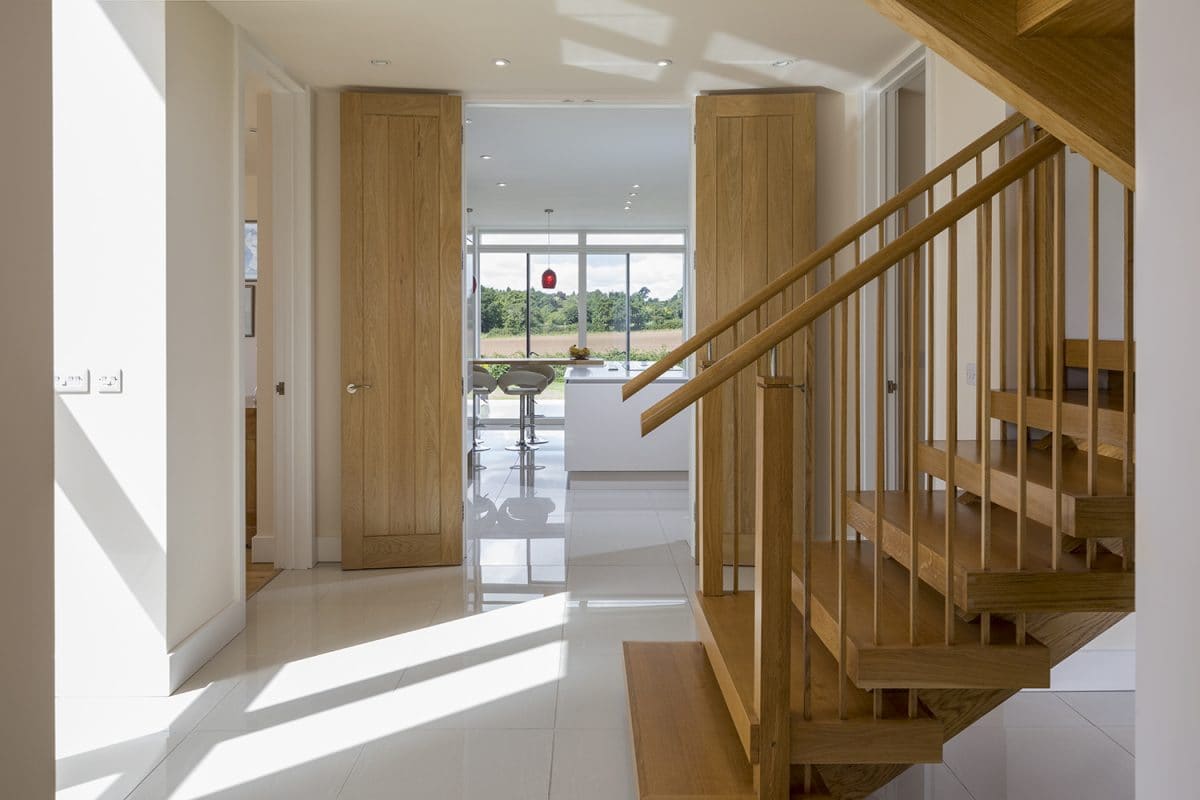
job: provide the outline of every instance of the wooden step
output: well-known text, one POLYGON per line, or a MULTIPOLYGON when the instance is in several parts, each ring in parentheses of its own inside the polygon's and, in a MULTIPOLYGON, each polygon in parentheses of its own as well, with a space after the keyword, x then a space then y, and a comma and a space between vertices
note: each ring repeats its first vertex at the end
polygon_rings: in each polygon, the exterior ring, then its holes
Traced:
MULTIPOLYGON (((860 688, 1048 688, 1050 677, 1050 654, 1044 646, 1028 639, 1025 646, 1017 646, 1015 626, 996 617, 990 621, 991 645, 981 646, 981 623, 970 624, 955 616, 954 644, 946 646, 944 631, 944 602, 940 594, 927 585, 918 584, 917 623, 917 646, 909 644, 909 572, 888 557, 881 561, 880 643, 874 644, 874 545, 871 541, 846 542, 847 675, 860 688)), ((831 654, 839 653, 838 612, 838 558, 836 542, 822 541, 812 543, 812 628, 831 654)), ((798 551, 793 568, 793 603, 803 609, 803 557, 798 551)))
MULTIPOLYGON (((640 800, 755 800, 753 769, 742 748, 702 644, 698 642, 624 642, 624 655, 638 793, 640 800)), ((791 794, 793 799, 828 797, 814 771, 811 777, 816 784, 808 793, 799 789, 791 794)))
MULTIPOLYGON (((1097 456, 1097 496, 1087 494, 1087 454, 1072 448, 1063 452, 1062 526, 1065 534, 1078 538, 1131 537, 1134 532, 1134 497, 1124 494, 1123 464, 1118 459, 1097 456)), ((1050 450, 1027 447, 1026 492, 1026 511, 1028 517, 1050 527, 1053 521, 1054 495, 1052 484, 1053 457, 1050 450)), ((1010 440, 990 442, 991 480, 991 501, 1015 512, 1018 506, 1017 442, 1010 440)), ((980 447, 972 440, 957 442, 955 480, 959 487, 975 494, 981 494, 980 447)), ((945 479, 946 444, 943 440, 917 445, 918 470, 945 479)))
MULTIPOLYGON (((907 718, 906 696, 885 693, 882 718, 874 719, 872 694, 846 681, 847 719, 838 719, 839 667, 831 654, 812 636, 811 645, 812 718, 805 720, 803 710, 804 681, 802 632, 804 618, 795 610, 792 617, 791 688, 791 751, 793 764, 819 765, 853 763, 857 764, 940 763, 944 729, 922 706, 916 719, 907 718)), ((758 762, 758 726, 753 704, 754 634, 754 594, 748 591, 717 597, 697 596, 694 605, 698 630, 742 747, 751 763, 758 762)))
MULTIPOLYGON (((981 567, 980 506, 953 502, 956 530, 953 542, 955 605, 968 612, 1001 612, 1132 611, 1134 607, 1134 573, 1123 570, 1121 558, 1099 546, 1093 569, 1088 570, 1083 554, 1064 552, 1060 555, 1058 572, 1050 568, 1051 533, 1047 527, 1028 520, 1025 533, 1023 570, 1016 569, 1017 517, 1009 510, 994 505, 991 514, 991 570, 985 571, 981 567)), ((945 492, 916 491, 916 516, 920 563, 919 577, 940 592, 945 587, 945 492)), ((883 550, 907 569, 909 562, 909 496, 907 492, 886 492, 884 502, 883 550)), ((849 492, 847 498, 847 525, 875 541, 874 492, 849 492)))
MULTIPOLYGON (((1098 370, 1124 372, 1125 345, 1123 340, 1099 340, 1097 350, 1097 366, 1098 370)), ((1086 369, 1088 365, 1088 348, 1089 344, 1087 339, 1065 339, 1064 344, 1064 359, 1066 367, 1086 369)), ((1131 356, 1136 359, 1136 343, 1131 349, 1131 356)), ((1136 366, 1131 364, 1134 368, 1136 373, 1136 366)))
MULTIPOLYGON (((1101 391, 1098 395, 1098 439, 1100 443, 1125 447, 1125 421, 1123 411, 1123 398, 1121 392, 1101 391)), ((1077 438, 1086 439, 1088 435, 1088 413, 1087 390, 1068 390, 1063 393, 1062 433, 1077 438)), ((1027 396, 1026 419, 1028 427, 1046 431, 1053 428, 1053 409, 1052 392, 1048 390, 1030 390, 1027 396)), ((992 390, 991 399, 993 417, 1013 424, 1017 423, 1018 395, 1015 391, 992 390)))

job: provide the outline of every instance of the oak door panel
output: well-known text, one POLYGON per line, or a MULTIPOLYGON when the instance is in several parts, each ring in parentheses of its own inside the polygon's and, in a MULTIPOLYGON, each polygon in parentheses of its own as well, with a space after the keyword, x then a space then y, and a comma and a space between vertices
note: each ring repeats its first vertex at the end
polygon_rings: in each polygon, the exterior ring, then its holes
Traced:
POLYGON ((452 96, 344 93, 342 103, 342 383, 369 386, 343 395, 343 568, 389 567, 460 563, 462 550, 461 215, 461 100, 452 96))

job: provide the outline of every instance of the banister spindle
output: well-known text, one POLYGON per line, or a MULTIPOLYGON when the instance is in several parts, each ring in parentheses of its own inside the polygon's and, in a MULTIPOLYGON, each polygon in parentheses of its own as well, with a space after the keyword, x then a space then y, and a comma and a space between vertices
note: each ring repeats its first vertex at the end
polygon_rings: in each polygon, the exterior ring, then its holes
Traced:
POLYGON ((1054 171, 1055 193, 1053 229, 1054 247, 1052 315, 1053 340, 1052 411, 1052 480, 1054 497, 1051 536, 1051 569, 1058 570, 1062 544, 1063 448, 1063 416, 1065 325, 1065 209, 1066 153, 1060 153, 1056 158, 1054 171))
MULTIPOLYGON (((862 401, 861 370, 863 346, 861 330, 862 323, 861 310, 861 289, 852 294, 853 322, 851 329, 853 336, 853 343, 849 350, 854 354, 855 369, 853 371, 853 430, 854 476, 853 487, 855 491, 862 491, 862 481, 861 457, 862 449, 862 428, 861 407, 862 401)), ((854 245, 854 257, 856 266, 861 263, 861 241, 856 239, 854 245)))
MULTIPOLYGON (((1093 164, 1091 171, 1089 200, 1090 226, 1089 268, 1088 357, 1087 436, 1088 443, 1087 464, 1087 491, 1090 496, 1097 495, 1098 405, 1098 354, 1099 322, 1099 220, 1100 169, 1093 164)), ((1086 564, 1090 569, 1095 558, 1096 542, 1094 538, 1088 538, 1086 545, 1086 564)))
MULTIPOLYGON (((935 272, 934 243, 932 237, 926 245, 926 268, 925 273, 926 287, 925 310, 927 334, 926 339, 925 359, 926 387, 925 398, 926 402, 925 437, 931 443, 934 439, 934 390, 935 300, 935 272)), ((934 194, 932 188, 926 192, 926 219, 933 215, 934 208, 934 194)), ((933 492, 933 475, 927 474, 927 491, 933 492)))
MULTIPOLYGON (((812 720, 812 684, 811 651, 812 633, 811 618, 812 598, 811 571, 815 518, 815 472, 816 448, 814 443, 815 431, 815 394, 812 389, 816 357, 815 347, 816 327, 810 325, 803 332, 803 368, 804 438, 804 517, 802 574, 803 584, 802 614, 804 622, 802 629, 803 694, 802 711, 805 720, 812 720)), ((804 278, 803 293, 805 301, 812 296, 814 276, 810 274, 804 278)))
MULTIPOLYGON (((848 715, 847 654, 848 649, 847 630, 848 619, 847 608, 848 593, 846 576, 847 566, 847 540, 845 523, 846 507, 845 492, 841 490, 838 505, 839 510, 837 524, 834 531, 837 543, 838 567, 838 662, 839 666, 838 693, 839 719, 846 719, 848 715)), ((837 436, 840 442, 838 468, 830 483, 845 485, 846 433, 846 384, 847 338, 845 334, 846 302, 835 308, 841 319, 841 336, 837 347, 840 357, 840 382, 838 424, 837 436)), ((883 529, 877 520, 877 530, 883 529)))
MULTIPOLYGON (((1024 567, 1024 550, 1027 508, 1027 460, 1028 438, 1027 411, 1029 368, 1029 346, 1028 337, 1029 315, 1028 280, 1031 225, 1029 217, 1030 189, 1029 174, 1025 173, 1020 180, 1017 244, 1017 343, 1017 426, 1016 437, 1017 455, 1016 568, 1021 571, 1024 567)), ((1025 129, 1026 147, 1029 143, 1029 130, 1027 125, 1025 129)))
MULTIPOLYGON (((907 435, 909 439, 906 468, 908 475, 908 531, 916 533, 916 505, 918 474, 917 468, 916 445, 918 418, 918 391, 917 353, 919 341, 919 311, 921 259, 919 251, 912 256, 907 300, 909 307, 909 315, 906 389, 907 399, 906 409, 908 418, 907 435)), ((918 643, 918 623, 919 569, 918 536, 910 535, 908 600, 909 604, 909 644, 915 647, 918 643)), ((917 715, 917 696, 915 688, 909 690, 908 714, 911 719, 917 715)), ((875 546, 880 546, 881 538, 877 533, 875 546)))
MULTIPOLYGON (((883 527, 886 478, 885 452, 886 448, 885 413, 885 343, 884 336, 886 319, 887 271, 878 277, 876 290, 875 385, 875 477, 874 512, 878 531, 882 531, 883 527)), ((877 534, 877 540, 873 549, 873 640, 875 645, 881 644, 880 609, 882 586, 882 538, 877 534)))
MULTIPOLYGON (((958 429, 957 388, 957 342, 958 294, 957 289, 958 223, 954 222, 949 228, 946 288, 947 327, 946 340, 946 444, 944 509, 945 603, 944 609, 945 645, 954 645, 954 541, 956 533, 957 511, 956 503, 957 489, 955 469, 956 465, 958 429)), ((958 189, 957 172, 951 174, 951 197, 957 197, 958 189)), ((909 535, 917 535, 915 530, 909 535)))
MULTIPOLYGON (((981 244, 978 293, 980 298, 979 335, 979 359, 977 373, 978 426, 980 467, 980 495, 981 569, 990 570, 992 544, 991 481, 991 388, 993 233, 993 206, 990 198, 983 207, 978 233, 981 244)), ((991 613, 983 613, 981 617, 981 642, 986 645, 990 642, 991 626, 991 613)), ((978 166, 978 178, 982 179, 982 162, 978 166)))
MULTIPOLYGON (((1009 189, 1006 185, 1001 192, 997 203, 998 249, 998 332, 998 378, 1000 391, 1006 391, 1008 387, 1008 306, 1007 298, 1008 280, 1008 243, 1007 210, 1009 189)), ((1002 137, 999 142, 999 161, 1002 166, 1007 161, 1007 137, 1002 137)), ((1001 442, 1007 441, 1007 424, 1000 424, 999 429, 1001 442)))
MULTIPOLYGON (((1123 370, 1122 392, 1123 396, 1124 438, 1123 483, 1126 495, 1132 496, 1134 492, 1134 379, 1134 325, 1133 290, 1134 248, 1134 195, 1130 189, 1124 192, 1124 253, 1123 276, 1124 291, 1123 370)), ((1123 568, 1127 570, 1133 566, 1134 536, 1132 532, 1123 545, 1123 568)))

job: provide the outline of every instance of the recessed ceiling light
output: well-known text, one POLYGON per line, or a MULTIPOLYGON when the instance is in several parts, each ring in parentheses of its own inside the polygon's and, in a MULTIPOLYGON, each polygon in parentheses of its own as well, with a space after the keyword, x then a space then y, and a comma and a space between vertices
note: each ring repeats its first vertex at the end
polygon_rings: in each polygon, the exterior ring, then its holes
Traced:
POLYGON ((560 102, 567 103, 573 103, 576 101, 573 99, 569 98, 565 98, 560 102))
POLYGON ((588 99, 584 99, 584 103, 588 104, 592 104, 596 102, 596 100, 589 98, 588 99))
POLYGON ((480 156, 481 161, 482 160, 492 160, 493 156, 488 154, 484 154, 480 156))
POLYGON ((465 118, 464 120, 464 124, 468 124, 466 125, 472 124, 473 120, 470 118, 465 118))
POLYGON ((625 212, 629 212, 633 209, 629 206, 625 206, 624 209, 625 212))
POLYGON ((780 59, 772 62, 772 66, 779 68, 790 66, 793 63, 791 59, 780 59))
POLYGON ((633 183, 632 188, 636 190, 640 188, 640 184, 634 184, 633 183))
POLYGON ((506 58, 497 58, 493 60, 493 64, 498 67, 505 67, 511 64, 510 60, 506 58))
POLYGON ((505 188, 509 185, 508 184, 504 182, 499 182, 495 185, 499 188, 505 188))
POLYGON ((629 197, 636 197, 638 196, 638 192, 631 192, 630 194, 629 192, 629 197))
POLYGON ((370 64, 376 66, 386 66, 392 63, 390 59, 378 58, 370 60, 370 64))
POLYGON ((667 67, 673 65, 673 60, 665 58, 661 58, 655 61, 656 66, 661 67, 667 67))

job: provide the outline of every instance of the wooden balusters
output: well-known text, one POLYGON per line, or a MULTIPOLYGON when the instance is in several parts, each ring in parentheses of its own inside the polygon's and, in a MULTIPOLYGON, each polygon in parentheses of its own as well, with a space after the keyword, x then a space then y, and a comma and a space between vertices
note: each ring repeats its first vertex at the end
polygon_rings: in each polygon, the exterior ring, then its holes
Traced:
MULTIPOLYGON (((884 515, 884 497, 886 489, 886 468, 885 459, 886 441, 885 418, 885 343, 887 272, 883 272, 876 283, 877 306, 876 310, 875 419, 875 500, 874 509, 877 529, 882 531, 884 515)), ((873 549, 874 558, 873 573, 873 640, 875 645, 881 644, 880 613, 883 548, 880 541, 873 549)))
MULTIPOLYGON (((948 230, 948 249, 946 286, 946 432, 944 542, 944 557, 947 565, 944 590, 945 604, 944 609, 945 645, 954 644, 954 540, 956 532, 956 478, 955 474, 958 431, 957 386, 957 361, 958 293, 957 289, 958 225, 956 221, 948 230)), ((958 194, 957 171, 951 174, 951 198, 956 198, 958 194)))
MULTIPOLYGON (((925 402, 926 407, 925 436, 928 441, 934 441, 934 369, 935 321, 934 317, 935 297, 934 243, 932 238, 926 246, 926 268, 925 272, 926 286, 925 311, 927 331, 925 358, 926 385, 925 402)), ((932 216, 934 208, 934 196, 932 188, 926 192, 926 219, 932 216)), ((933 492, 933 475, 927 475, 927 490, 933 492)))
POLYGON ((763 799, 789 796, 791 765, 790 737, 791 725, 791 597, 793 514, 793 401, 791 377, 759 376, 756 395, 755 548, 754 590, 755 622, 753 703, 760 727, 758 796, 763 799))
MULTIPOLYGON (((854 313, 852 329, 854 338, 851 350, 854 354, 855 362, 853 381, 853 407, 854 423, 853 427, 854 479, 853 486, 856 492, 862 490, 861 469, 862 435, 862 418, 861 411, 862 397, 861 376, 862 352, 861 329, 862 325, 861 308, 861 290, 854 292, 851 301, 854 313)), ((861 247, 860 240, 856 239, 854 245, 854 257, 856 266, 861 263, 861 247)))
MULTIPOLYGON (((1016 281, 1017 303, 1017 429, 1016 434, 1017 454, 1016 569, 1024 569, 1024 550, 1027 521, 1027 481, 1028 435, 1027 410, 1029 387, 1029 305, 1030 233, 1030 181, 1027 173, 1020 180, 1018 217, 1016 281)), ((1029 146, 1029 129, 1025 127, 1025 144, 1029 146)))
POLYGON ((1052 486, 1054 495, 1051 532, 1051 568, 1058 571, 1062 545, 1063 474, 1063 415, 1065 326, 1065 236, 1065 215, 1066 153, 1060 153, 1055 159, 1055 195, 1053 229, 1054 249, 1052 304, 1053 369, 1052 380, 1052 486))
MULTIPOLYGON (((1088 306, 1088 347, 1087 444, 1087 491, 1090 496, 1097 495, 1098 405, 1098 351, 1099 327, 1099 219, 1100 169, 1093 165, 1091 171, 1089 202, 1090 226, 1088 306)), ((1086 564, 1091 568, 1095 555, 1095 539, 1089 538, 1086 545, 1086 564)))
MULTIPOLYGON (((977 412, 977 434, 979 442, 980 466, 980 529, 981 567, 985 570, 991 569, 991 404, 992 294, 993 212, 991 199, 984 205, 976 234, 980 244, 978 290, 980 311, 978 321, 979 357, 976 378, 977 412)), ((985 645, 990 642, 991 618, 990 612, 981 615, 980 631, 981 643, 985 645)), ((982 156, 977 162, 977 180, 982 180, 982 156)))
MULTIPOLYGON (((846 577, 847 562, 846 509, 846 495, 842 490, 839 495, 837 521, 833 534, 836 538, 838 559, 838 617, 839 645, 838 664, 847 665, 848 640, 846 627, 848 622, 847 605, 848 595, 846 577)), ((835 313, 841 318, 841 335, 837 347, 840 362, 839 403, 837 418, 837 431, 840 444, 839 451, 838 467, 831 481, 844 487, 846 472, 846 395, 847 377, 846 370, 847 354, 846 317, 848 305, 844 302, 831 311, 831 315, 835 313)), ((846 719, 848 712, 847 670, 839 669, 838 694, 839 719, 846 719)))
MULTIPOLYGON (((918 377, 917 364, 919 336, 919 293, 921 266, 920 252, 911 255, 910 276, 906 301, 909 307, 908 343, 905 387, 907 398, 906 404, 908 447, 906 451, 906 462, 908 498, 908 530, 915 533, 917 521, 916 504, 918 475, 916 453, 918 414, 918 377)), ((908 601, 909 605, 909 645, 918 645, 918 615, 917 608, 919 588, 919 554, 918 550, 919 538, 915 535, 910 536, 908 601)), ((908 716, 914 719, 917 715, 917 691, 910 688, 908 699, 908 716)))
MULTIPOLYGON (((1134 199, 1132 191, 1126 190, 1124 194, 1124 252, 1123 275, 1124 294, 1123 357, 1123 399, 1124 439, 1123 483, 1126 494, 1132 496, 1134 492, 1134 383, 1135 379, 1134 366, 1133 270, 1134 256, 1134 199)), ((1132 567, 1134 552, 1134 538, 1132 533, 1123 546, 1123 568, 1127 570, 1132 567)))
MULTIPOLYGON (((1008 243, 1007 210, 1009 191, 1006 186, 1000 194, 997 210, 997 225, 1000 233, 998 244, 999 250, 998 254, 999 268, 997 279, 999 288, 998 297, 998 337, 999 341, 998 356, 999 389, 1004 392, 1008 387, 1008 304, 1007 300, 1008 278, 1008 243)), ((1002 138, 999 143, 999 159, 1001 166, 1006 162, 1007 138, 1002 138)), ((1001 423, 1000 428, 1001 441, 1007 441, 1007 426, 1001 423)))
MULTIPOLYGON (((803 714, 805 720, 812 720, 811 617, 812 602, 811 577, 811 565, 815 520, 815 461, 816 457, 815 434, 815 391, 812 385, 812 380, 815 374, 815 326, 810 326, 804 333, 803 381, 804 403, 804 456, 805 460, 804 471, 805 492, 804 509, 805 514, 803 540, 804 544, 802 574, 804 587, 802 600, 804 624, 802 632, 803 685, 803 714)), ((811 298, 813 291, 814 275, 811 273, 804 278, 804 300, 811 298)))
MULTIPOLYGON (((698 449, 700 532, 700 590, 706 596, 724 595, 724 500, 725 496, 722 441, 723 429, 723 412, 722 401, 727 387, 721 387, 700 399, 698 427, 700 432, 700 445, 698 449)), ((707 369, 712 362, 710 358, 702 363, 702 368, 707 369)))

